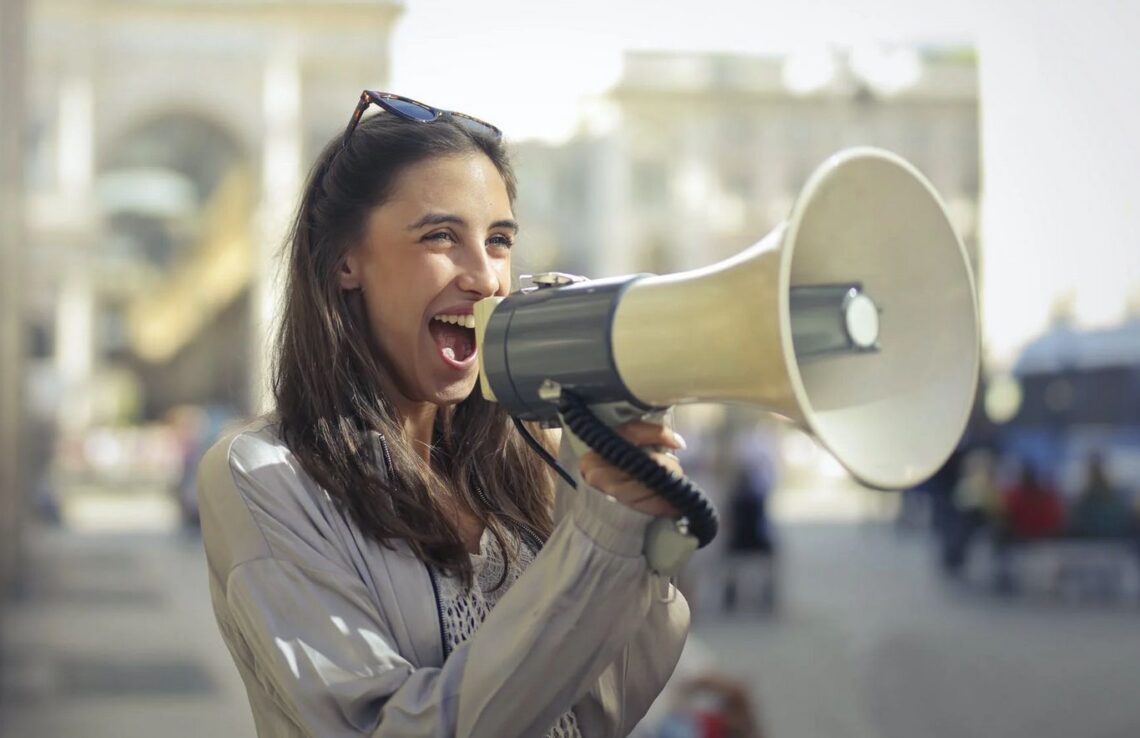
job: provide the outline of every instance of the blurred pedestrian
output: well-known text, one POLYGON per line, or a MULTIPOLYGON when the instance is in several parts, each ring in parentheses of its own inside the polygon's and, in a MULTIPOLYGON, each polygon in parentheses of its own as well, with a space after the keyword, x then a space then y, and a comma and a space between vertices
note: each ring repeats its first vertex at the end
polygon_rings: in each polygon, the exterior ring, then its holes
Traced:
POLYGON ((1054 536, 1060 533, 1064 526, 1064 508, 1059 494, 1053 488, 1042 481, 1032 463, 1024 461, 1019 481, 1007 488, 1003 494, 1003 520, 1008 535, 1015 540, 1029 540, 1054 536))
POLYGON ((1001 522, 995 532, 995 551, 996 555, 995 586, 999 592, 1012 593, 1018 587, 1013 568, 1013 554, 1016 547, 1041 539, 1054 537, 1062 533, 1064 526, 1064 510, 1059 494, 1050 486, 1041 481, 1035 468, 1030 461, 1024 461, 1018 481, 1003 491, 1001 522))
POLYGON ((197 493, 197 470, 203 454, 211 443, 217 439, 206 436, 207 418, 204 408, 194 405, 182 405, 172 408, 166 415, 166 421, 178 450, 178 469, 174 492, 179 507, 182 526, 184 531, 197 531, 199 524, 197 493))
POLYGON ((725 675, 714 672, 705 672, 681 684, 673 706, 653 733, 653 738, 763 738, 760 726, 747 685, 725 675))
POLYGON ((775 609, 777 596, 777 548, 768 511, 768 501, 776 481, 776 464, 772 438, 767 433, 757 428, 743 435, 736 447, 736 476, 728 491, 727 540, 724 568, 724 606, 726 610, 734 610, 740 598, 740 587, 742 580, 758 581, 759 605, 764 612, 775 609))
MULTIPOLYGON (((1108 475, 1104 458, 1097 452, 1087 458, 1085 483, 1068 514, 1067 534, 1075 538, 1099 540, 1118 540, 1131 550, 1136 544, 1137 522, 1132 510, 1108 475)), ((1075 562, 1064 562, 1058 577, 1060 584, 1075 583, 1082 593, 1108 598, 1117 596, 1121 590, 1124 573, 1122 558, 1104 550, 1100 556, 1091 555, 1075 562)), ((1129 559, 1134 551, 1129 550, 1129 559)))
POLYGON ((1069 531, 1073 536, 1093 538, 1117 538, 1126 537, 1134 531, 1136 522, 1132 511, 1120 492, 1108 477, 1103 457, 1098 454, 1091 454, 1087 462, 1086 481, 1069 514, 1069 531))
POLYGON ((992 452, 987 449, 976 449, 966 454, 961 463, 961 476, 953 486, 952 497, 956 517, 945 533, 944 565, 947 572, 959 575, 967 559, 969 549, 977 533, 998 522, 1002 513, 1002 494, 996 478, 995 460, 992 452))

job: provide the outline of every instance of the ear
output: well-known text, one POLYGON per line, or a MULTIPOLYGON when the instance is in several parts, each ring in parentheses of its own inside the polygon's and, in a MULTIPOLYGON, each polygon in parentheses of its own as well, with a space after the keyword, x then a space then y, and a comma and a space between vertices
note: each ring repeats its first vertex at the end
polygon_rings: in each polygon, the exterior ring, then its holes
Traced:
POLYGON ((354 253, 350 253, 345 258, 341 264, 338 276, 340 288, 344 290, 355 290, 361 288, 361 267, 358 259, 354 253))

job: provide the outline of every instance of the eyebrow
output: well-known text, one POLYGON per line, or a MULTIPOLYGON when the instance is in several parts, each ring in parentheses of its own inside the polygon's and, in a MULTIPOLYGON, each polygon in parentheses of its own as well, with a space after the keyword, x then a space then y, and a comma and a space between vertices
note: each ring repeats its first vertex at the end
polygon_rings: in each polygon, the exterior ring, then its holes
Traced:
MULTIPOLYGON (((429 213, 409 226, 407 230, 417 230, 426 226, 449 224, 453 224, 463 227, 467 227, 467 222, 459 216, 447 213, 429 213)), ((519 230, 519 226, 516 220, 510 219, 501 219, 492 223, 490 229, 501 228, 507 228, 516 234, 519 230)))

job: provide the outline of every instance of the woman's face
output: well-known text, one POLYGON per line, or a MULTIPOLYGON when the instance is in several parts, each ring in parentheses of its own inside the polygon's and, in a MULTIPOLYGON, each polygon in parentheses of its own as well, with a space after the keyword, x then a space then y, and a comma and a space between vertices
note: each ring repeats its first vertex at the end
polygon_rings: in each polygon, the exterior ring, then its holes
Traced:
POLYGON ((397 406, 425 402, 441 405, 458 403, 470 394, 478 377, 472 316, 474 303, 488 296, 508 294, 510 279, 510 256, 517 229, 504 180, 490 159, 481 153, 433 158, 408 167, 395 181, 390 199, 370 212, 363 243, 349 254, 340 274, 342 289, 361 289, 372 334, 396 386, 383 388, 395 393, 397 406))

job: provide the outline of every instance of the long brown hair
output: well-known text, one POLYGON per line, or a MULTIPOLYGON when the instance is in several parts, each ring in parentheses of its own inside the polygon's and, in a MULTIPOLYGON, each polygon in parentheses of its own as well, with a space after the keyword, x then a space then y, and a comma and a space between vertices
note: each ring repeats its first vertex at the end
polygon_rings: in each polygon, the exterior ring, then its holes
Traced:
POLYGON ((503 178, 512 205, 516 195, 516 181, 503 144, 445 121, 426 124, 403 120, 391 114, 378 114, 360 124, 343 148, 339 135, 325 147, 310 173, 286 247, 286 284, 273 370, 273 388, 282 437, 306 471, 346 511, 364 533, 386 546, 401 538, 424 561, 461 577, 469 587, 474 573, 457 525, 456 511, 463 506, 476 514, 512 560, 517 552, 502 543, 508 526, 517 536, 532 533, 545 540, 551 530, 552 477, 545 465, 526 445, 501 406, 484 400, 478 388, 464 401, 437 413, 430 463, 426 463, 405 439, 398 412, 380 388, 389 371, 375 350, 359 291, 341 290, 336 276, 347 254, 363 240, 368 212, 387 200, 398 175, 410 165, 436 157, 470 153, 486 154, 503 178), (379 455, 375 435, 380 436, 386 460, 379 455))

